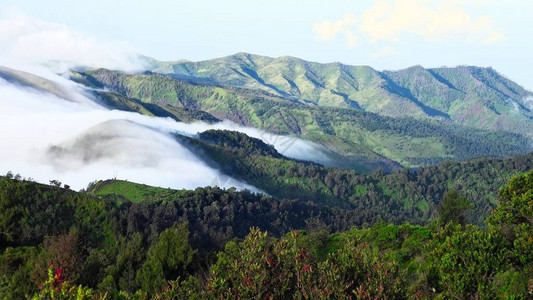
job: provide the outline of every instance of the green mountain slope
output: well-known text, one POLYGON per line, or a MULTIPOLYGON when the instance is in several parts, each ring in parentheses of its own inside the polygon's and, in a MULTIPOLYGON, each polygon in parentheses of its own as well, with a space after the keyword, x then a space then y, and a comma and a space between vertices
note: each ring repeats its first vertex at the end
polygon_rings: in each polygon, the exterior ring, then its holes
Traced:
POLYGON ((359 211, 358 222, 372 223, 382 221, 397 223, 407 222, 425 223, 436 213, 436 208, 446 191, 453 188, 471 200, 474 208, 470 214, 471 222, 481 224, 497 202, 495 196, 502 185, 510 178, 518 173, 528 171, 533 165, 533 154, 502 159, 484 158, 471 160, 460 163, 447 162, 442 164, 421 168, 417 171, 395 170, 390 174, 375 172, 370 175, 358 174, 352 171, 324 167, 317 164, 289 159, 279 155, 273 148, 258 140, 237 132, 212 130, 200 134, 194 139, 177 135, 178 140, 200 156, 228 175, 253 185, 279 199, 297 199, 327 206, 359 211))
POLYGON ((456 123, 474 127, 494 130, 515 132, 527 134, 533 132, 533 113, 524 100, 531 96, 531 92, 525 90, 515 83, 507 79, 490 68, 484 68, 464 66, 452 68, 425 69, 419 66, 395 72, 384 72, 396 84, 406 91, 407 95, 426 106, 443 113, 456 123))
POLYGON ((326 299, 343 299, 355 295, 365 299, 387 298, 394 299, 420 298, 425 299, 471 298, 528 299, 532 274, 532 206, 533 170, 511 180, 499 193, 500 205, 489 216, 486 229, 472 225, 444 224, 439 220, 427 226, 399 225, 380 223, 369 228, 345 230, 361 212, 320 207, 300 201, 279 200, 242 191, 201 188, 191 191, 175 191, 115 180, 97 182, 81 193, 64 188, 0 176, 0 295, 6 299, 38 298, 43 299, 135 299, 151 297, 165 299, 212 299, 264 295, 268 298, 292 299, 308 295, 319 295, 326 299), (133 195, 145 198, 132 203, 126 198, 133 195))
POLYGON ((441 162, 445 160, 461 160, 481 156, 503 156, 511 154, 528 152, 531 148, 530 140, 518 135, 507 133, 490 132, 427 120, 411 118, 394 118, 352 109, 322 107, 294 102, 256 90, 200 84, 195 84, 163 75, 150 73, 140 74, 128 74, 100 69, 80 74, 92 82, 97 82, 115 93, 145 103, 153 104, 163 107, 169 106, 206 112, 218 119, 229 119, 241 125, 254 127, 278 134, 292 134, 322 144, 339 156, 334 161, 333 165, 367 171, 380 167, 390 169, 400 165, 410 167, 441 162))
POLYGON ((409 116, 437 118, 481 129, 500 130, 526 134, 533 132, 533 109, 525 103, 525 99, 533 94, 491 69, 465 66, 450 68, 425 69, 419 66, 397 71, 389 71, 379 72, 367 66, 351 66, 338 63, 320 64, 288 56, 273 58, 243 53, 239 53, 231 56, 198 62, 181 61, 175 62, 161 62, 150 59, 147 66, 153 71, 172 75, 178 78, 197 78, 214 83, 264 90, 286 98, 313 103, 318 105, 358 109, 390 116, 409 116))

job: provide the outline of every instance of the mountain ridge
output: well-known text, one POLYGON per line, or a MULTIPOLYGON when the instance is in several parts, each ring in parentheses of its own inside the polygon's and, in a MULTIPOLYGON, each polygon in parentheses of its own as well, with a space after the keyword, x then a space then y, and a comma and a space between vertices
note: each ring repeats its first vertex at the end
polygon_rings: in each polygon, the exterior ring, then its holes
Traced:
POLYGON ((369 66, 354 66, 338 62, 328 63, 317 63, 290 56, 272 57, 250 54, 241 52, 230 56, 194 62, 189 61, 161 62, 153 59, 148 67, 151 71, 179 76, 208 80, 212 83, 263 90, 285 98, 322 106, 329 106, 368 111, 388 116, 411 116, 419 118, 435 118, 440 120, 483 129, 506 131, 524 134, 533 131, 533 108, 525 102, 533 93, 513 82, 490 67, 463 66, 451 67, 425 68, 420 65, 394 71, 388 70, 378 71, 369 66))
POLYGON ((262 91, 229 86, 223 87, 204 84, 191 84, 168 75, 155 73, 129 74, 101 69, 79 74, 106 86, 111 91, 142 102, 165 106, 170 105, 207 112, 218 119, 228 119, 240 125, 254 127, 278 134, 294 134, 318 143, 343 156, 357 158, 358 169, 368 171, 376 168, 376 162, 383 167, 391 166, 386 160, 391 160, 404 166, 411 167, 439 162, 447 159, 460 160, 480 155, 487 156, 527 152, 531 148, 530 141, 519 134, 502 132, 496 132, 466 127, 448 122, 439 122, 433 119, 415 118, 407 116, 395 118, 361 110, 319 106, 289 101, 279 96, 271 96, 262 91))

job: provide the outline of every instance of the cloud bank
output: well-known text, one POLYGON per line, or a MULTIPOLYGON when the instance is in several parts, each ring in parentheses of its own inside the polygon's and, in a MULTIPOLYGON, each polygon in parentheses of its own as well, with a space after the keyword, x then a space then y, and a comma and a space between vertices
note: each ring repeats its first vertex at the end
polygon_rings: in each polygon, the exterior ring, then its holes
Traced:
MULTIPOLYGON (((4 109, 0 113, 0 138, 4 146, 0 150, 0 171, 5 173, 10 170, 46 183, 53 178, 68 184, 75 189, 83 188, 93 180, 110 178, 117 173, 119 178, 158 186, 193 189, 199 186, 208 186, 214 178, 220 175, 218 171, 209 167, 188 150, 182 146, 166 131, 158 128, 166 128, 157 124, 171 121, 146 117, 132 113, 97 108, 89 102, 70 102, 45 93, 15 86, 4 81, 0 81, 0 104, 4 109), (154 125, 150 127, 145 124, 154 125)), ((257 191, 259 190, 236 180, 232 185, 257 191)))
POLYGON ((210 129, 224 129, 240 131, 274 146, 281 153, 289 157, 306 160, 327 161, 324 147, 292 137, 283 137, 252 128, 244 128, 228 121, 213 125, 199 122, 191 124, 179 123, 171 119, 150 117, 134 113, 108 109, 98 104, 86 90, 75 83, 57 74, 75 67, 102 67, 127 71, 142 69, 135 51, 124 44, 108 43, 84 36, 62 25, 43 21, 16 13, 0 16, 0 113, 0 175, 11 171, 47 184, 49 180, 60 180, 75 189, 85 188, 89 182, 113 177, 156 186, 193 189, 197 187, 217 185, 228 188, 234 186, 240 189, 260 190, 243 182, 223 175, 220 171, 210 167, 189 150, 177 142, 173 135, 177 133, 194 137, 197 133, 210 129))
POLYGON ((57 75, 42 70, 39 72, 53 82, 61 91, 60 95, 69 95, 68 99, 32 88, 19 86, 0 79, 0 135, 0 139, 4 145, 0 150, 0 173, 15 172, 44 183, 54 179, 67 183, 74 189, 84 188, 90 181, 113 178, 116 174, 118 178, 157 186, 193 189, 197 187, 217 185, 228 188, 234 186, 240 189, 246 188, 256 192, 260 190, 241 181, 229 178, 206 164, 193 153, 174 139, 172 134, 177 133, 193 137, 200 132, 211 129, 223 129, 240 131, 274 145, 279 152, 290 157, 307 160, 326 161, 327 157, 321 146, 291 137, 279 136, 253 128, 246 128, 227 121, 216 124, 198 123, 179 123, 169 118, 160 118, 144 116, 136 113, 107 109, 98 105, 91 99, 85 96, 84 90, 73 83, 57 75))
POLYGON ((332 40, 335 37, 340 33, 344 33, 346 41, 347 46, 352 47, 356 45, 358 41, 358 37, 354 34, 352 32, 350 28, 357 23, 354 15, 348 12, 344 17, 338 20, 334 21, 324 20, 326 21, 317 22, 313 24, 313 31, 315 35, 319 40, 326 41, 332 40))
POLYGON ((448 0, 435 1, 427 0, 378 0, 368 9, 358 16, 348 13, 343 17, 337 20, 327 20, 313 23, 313 31, 316 37, 323 41, 331 40, 340 33, 345 32, 347 45, 352 46, 359 40, 359 36, 366 36, 371 43, 380 42, 398 42, 404 34, 420 37, 428 41, 433 41, 445 39, 460 39, 470 43, 493 44, 506 40, 504 33, 494 25, 490 16, 473 17, 460 5, 470 5, 482 2, 482 1, 448 0))
POLYGON ((84 36, 63 25, 44 21, 12 11, 0 16, 0 64, 3 65, 15 63, 29 65, 40 64, 44 63, 58 72, 66 71, 70 68, 79 66, 98 67, 104 66, 110 69, 118 69, 128 71, 142 70, 142 66, 138 58, 138 54, 132 47, 122 43, 111 43, 84 36))

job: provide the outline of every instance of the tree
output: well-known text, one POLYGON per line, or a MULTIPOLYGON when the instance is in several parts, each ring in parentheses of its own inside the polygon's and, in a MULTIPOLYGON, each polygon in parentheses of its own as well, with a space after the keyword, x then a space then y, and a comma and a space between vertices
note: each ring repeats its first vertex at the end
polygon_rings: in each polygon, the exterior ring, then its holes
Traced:
POLYGON ((429 280, 431 289, 438 291, 447 299, 488 299, 495 295, 497 288, 494 280, 497 274, 507 269, 507 258, 508 252, 505 241, 501 235, 481 230, 472 224, 462 227, 458 224, 448 224, 434 235, 427 248, 426 264, 427 274, 435 274, 434 280, 429 280))
POLYGON ((41 254, 40 259, 36 262, 32 274, 36 281, 39 282, 46 278, 47 266, 51 263, 57 267, 63 269, 62 277, 72 282, 76 282, 80 274, 82 263, 82 256, 79 247, 78 234, 75 230, 69 233, 56 236, 46 237, 43 243, 43 251, 41 254))
POLYGON ((143 265, 137 274, 137 280, 143 291, 153 294, 164 288, 169 280, 174 280, 179 277, 184 278, 187 273, 187 268, 193 259, 195 252, 190 246, 188 240, 189 236, 188 225, 186 222, 181 224, 176 224, 172 227, 167 229, 161 233, 157 242, 149 249, 147 261, 143 265))
POLYGON ((52 185, 58 187, 60 187, 62 183, 60 181, 56 180, 51 180, 49 181, 50 185, 52 185))
POLYGON ((467 210, 472 208, 470 201, 458 194, 457 190, 450 190, 444 195, 443 199, 437 209, 438 216, 441 221, 445 225, 452 222, 459 224, 464 227, 468 223, 467 210))
POLYGON ((489 225, 493 230, 501 232, 513 246, 513 259, 515 264, 529 266, 533 272, 533 175, 533 169, 531 171, 523 175, 515 177, 503 188, 500 191, 500 204, 497 208, 493 210, 487 221, 489 225))

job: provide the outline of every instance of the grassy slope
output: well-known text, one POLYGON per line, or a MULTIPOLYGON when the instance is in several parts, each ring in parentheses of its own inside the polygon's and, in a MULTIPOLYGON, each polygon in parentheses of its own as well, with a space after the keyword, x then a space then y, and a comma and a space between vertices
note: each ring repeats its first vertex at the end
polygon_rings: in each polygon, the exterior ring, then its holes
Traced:
MULTIPOLYGON (((279 199, 297 199, 301 201, 310 201, 320 205, 360 210, 365 220, 383 220, 396 223, 406 221, 424 223, 435 213, 435 209, 446 191, 453 188, 471 200, 474 208, 471 214, 472 222, 481 224, 489 212, 497 203, 496 195, 499 189, 508 179, 517 174, 529 170, 533 165, 533 154, 502 159, 476 159, 460 163, 446 163, 424 168, 415 173, 404 170, 386 174, 359 175, 354 172, 335 169, 284 158, 265 150, 269 147, 260 141, 252 143, 227 136, 227 132, 211 131, 207 136, 199 135, 205 141, 178 136, 181 143, 202 154, 203 158, 216 164, 219 169, 229 175, 252 184, 279 199)), ((165 189, 155 188, 118 181, 110 181, 97 186, 98 193, 108 194, 120 194, 133 201, 170 197, 178 192, 165 189)))
POLYGON ((273 58, 243 53, 239 53, 231 56, 198 62, 163 62, 151 61, 151 67, 154 71, 182 76, 202 78, 219 83, 268 91, 278 95, 315 103, 322 106, 349 107, 392 116, 406 116, 450 118, 454 123, 485 129, 503 130, 520 133, 533 132, 533 112, 524 103, 524 99, 533 94, 489 68, 467 67, 425 69, 419 66, 397 71, 379 72, 367 66, 349 66, 338 63, 322 64, 306 61, 293 57, 286 57, 273 58))
POLYGON ((523 100, 532 94, 515 83, 507 79, 490 68, 467 67, 426 69, 418 66, 395 72, 385 72, 398 86, 409 91, 409 95, 429 107, 443 113, 448 116, 456 123, 479 128, 525 133, 533 132, 533 112, 523 105, 523 100))
POLYGON ((395 165, 388 159, 409 167, 433 163, 449 159, 465 159, 485 155, 502 155, 525 152, 530 149, 525 139, 510 134, 490 133, 466 128, 410 118, 392 118, 350 109, 319 107, 294 103, 256 91, 236 88, 194 84, 155 74, 129 75, 100 69, 88 72, 85 76, 104 85, 115 92, 131 98, 138 99, 145 103, 155 104, 163 107, 169 105, 185 109, 204 111, 220 119, 228 119, 242 125, 254 127, 281 134, 296 134, 304 138, 319 142, 340 155, 349 158, 341 163, 362 171, 367 171, 380 166, 387 169, 395 165))
POLYGON ((177 196, 183 194, 183 191, 166 189, 166 188, 155 187, 142 184, 119 180, 98 181, 88 192, 101 196, 110 195, 120 195, 133 202, 139 202, 152 199, 163 198, 173 196, 177 196))

